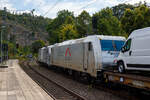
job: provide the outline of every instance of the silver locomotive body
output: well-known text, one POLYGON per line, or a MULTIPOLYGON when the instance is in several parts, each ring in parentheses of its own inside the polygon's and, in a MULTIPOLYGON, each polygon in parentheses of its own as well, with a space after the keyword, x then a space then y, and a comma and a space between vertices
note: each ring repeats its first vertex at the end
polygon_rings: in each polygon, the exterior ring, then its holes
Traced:
MULTIPOLYGON (((64 68, 77 71, 80 72, 86 73, 93 77, 97 77, 99 72, 101 72, 105 67, 106 69, 106 65, 109 66, 114 66, 114 62, 113 61, 116 56, 116 53, 120 53, 118 51, 112 50, 114 51, 108 50, 110 51, 104 50, 103 52, 103 45, 101 40, 118 40, 125 41, 125 39, 124 37, 108 36, 99 35, 95 35, 93 36, 89 36, 84 38, 73 40, 65 41, 61 43, 58 43, 49 47, 50 52, 46 55, 50 56, 45 58, 49 59, 47 61, 48 66, 49 65, 55 65, 64 68)), ((110 46, 112 49, 113 47, 110 46)), ((109 46, 107 47, 109 48, 109 46)))

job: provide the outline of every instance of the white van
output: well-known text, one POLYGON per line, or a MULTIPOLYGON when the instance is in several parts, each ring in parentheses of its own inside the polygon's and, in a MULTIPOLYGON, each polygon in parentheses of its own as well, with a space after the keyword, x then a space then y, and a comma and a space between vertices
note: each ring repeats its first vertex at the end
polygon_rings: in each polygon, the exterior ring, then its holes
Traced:
POLYGON ((121 51, 117 59, 118 69, 118 71, 122 73, 126 70, 130 70, 145 71, 150 71, 150 27, 146 27, 148 28, 139 29, 132 32, 131 34, 128 38, 124 46, 123 46, 121 51))

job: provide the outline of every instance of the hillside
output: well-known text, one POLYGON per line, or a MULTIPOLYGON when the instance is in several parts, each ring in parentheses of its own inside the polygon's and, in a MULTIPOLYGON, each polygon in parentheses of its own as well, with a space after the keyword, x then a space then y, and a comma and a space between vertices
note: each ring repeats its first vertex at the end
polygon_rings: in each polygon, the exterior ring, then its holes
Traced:
POLYGON ((3 9, 5 10, 0 10, 0 24, 1 26, 5 26, 5 28, 0 27, 0 31, 3 32, 3 42, 7 42, 8 44, 9 50, 9 54, 12 54, 13 57, 16 53, 19 56, 23 54, 25 55, 32 54, 30 53, 37 55, 39 48, 49 45, 72 39, 75 39, 84 37, 90 35, 96 35, 94 34, 101 35, 122 36, 128 37, 131 33, 134 30, 150 26, 150 8, 146 3, 142 4, 140 3, 135 5, 125 4, 120 4, 113 7, 108 7, 104 8, 97 12, 96 12, 92 15, 87 11, 83 10, 78 16, 74 15, 74 12, 67 10, 62 10, 58 12, 57 11, 57 16, 53 19, 45 18, 41 16, 38 16, 34 15, 34 11, 30 13, 26 13, 18 14, 8 12, 6 8, 3 9))
POLYGON ((12 40, 18 44, 24 46, 28 46, 32 44, 35 40, 39 40, 40 39, 46 42, 47 43, 48 43, 47 41, 48 33, 46 32, 46 28, 50 19, 44 18, 40 16, 34 16, 31 14, 24 13, 20 15, 16 14, 14 14, 7 12, 6 8, 5 10, 0 10, 1 25, 5 26, 5 33, 4 40, 12 40))

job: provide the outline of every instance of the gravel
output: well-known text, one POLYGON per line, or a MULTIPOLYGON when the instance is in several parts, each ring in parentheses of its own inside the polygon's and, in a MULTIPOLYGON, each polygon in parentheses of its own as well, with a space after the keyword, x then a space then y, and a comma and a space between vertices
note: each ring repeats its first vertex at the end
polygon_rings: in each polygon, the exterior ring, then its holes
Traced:
POLYGON ((89 85, 84 84, 76 81, 68 77, 66 77, 60 73, 56 72, 54 72, 54 71, 47 68, 43 66, 39 66, 36 62, 33 62, 29 64, 33 67, 31 68, 33 68, 37 71, 43 75, 44 75, 48 78, 62 85, 67 88, 71 89, 73 91, 83 96, 88 100, 125 100, 125 98, 119 97, 111 93, 101 90, 94 88, 93 88, 89 85))

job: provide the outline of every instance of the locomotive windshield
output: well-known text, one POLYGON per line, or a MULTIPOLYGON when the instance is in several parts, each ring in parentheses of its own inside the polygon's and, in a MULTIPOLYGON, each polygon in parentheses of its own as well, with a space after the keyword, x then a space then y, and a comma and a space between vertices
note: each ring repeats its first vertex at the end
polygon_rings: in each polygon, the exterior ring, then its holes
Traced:
POLYGON ((124 41, 118 40, 100 40, 102 51, 120 51, 122 46, 124 45, 124 41))

